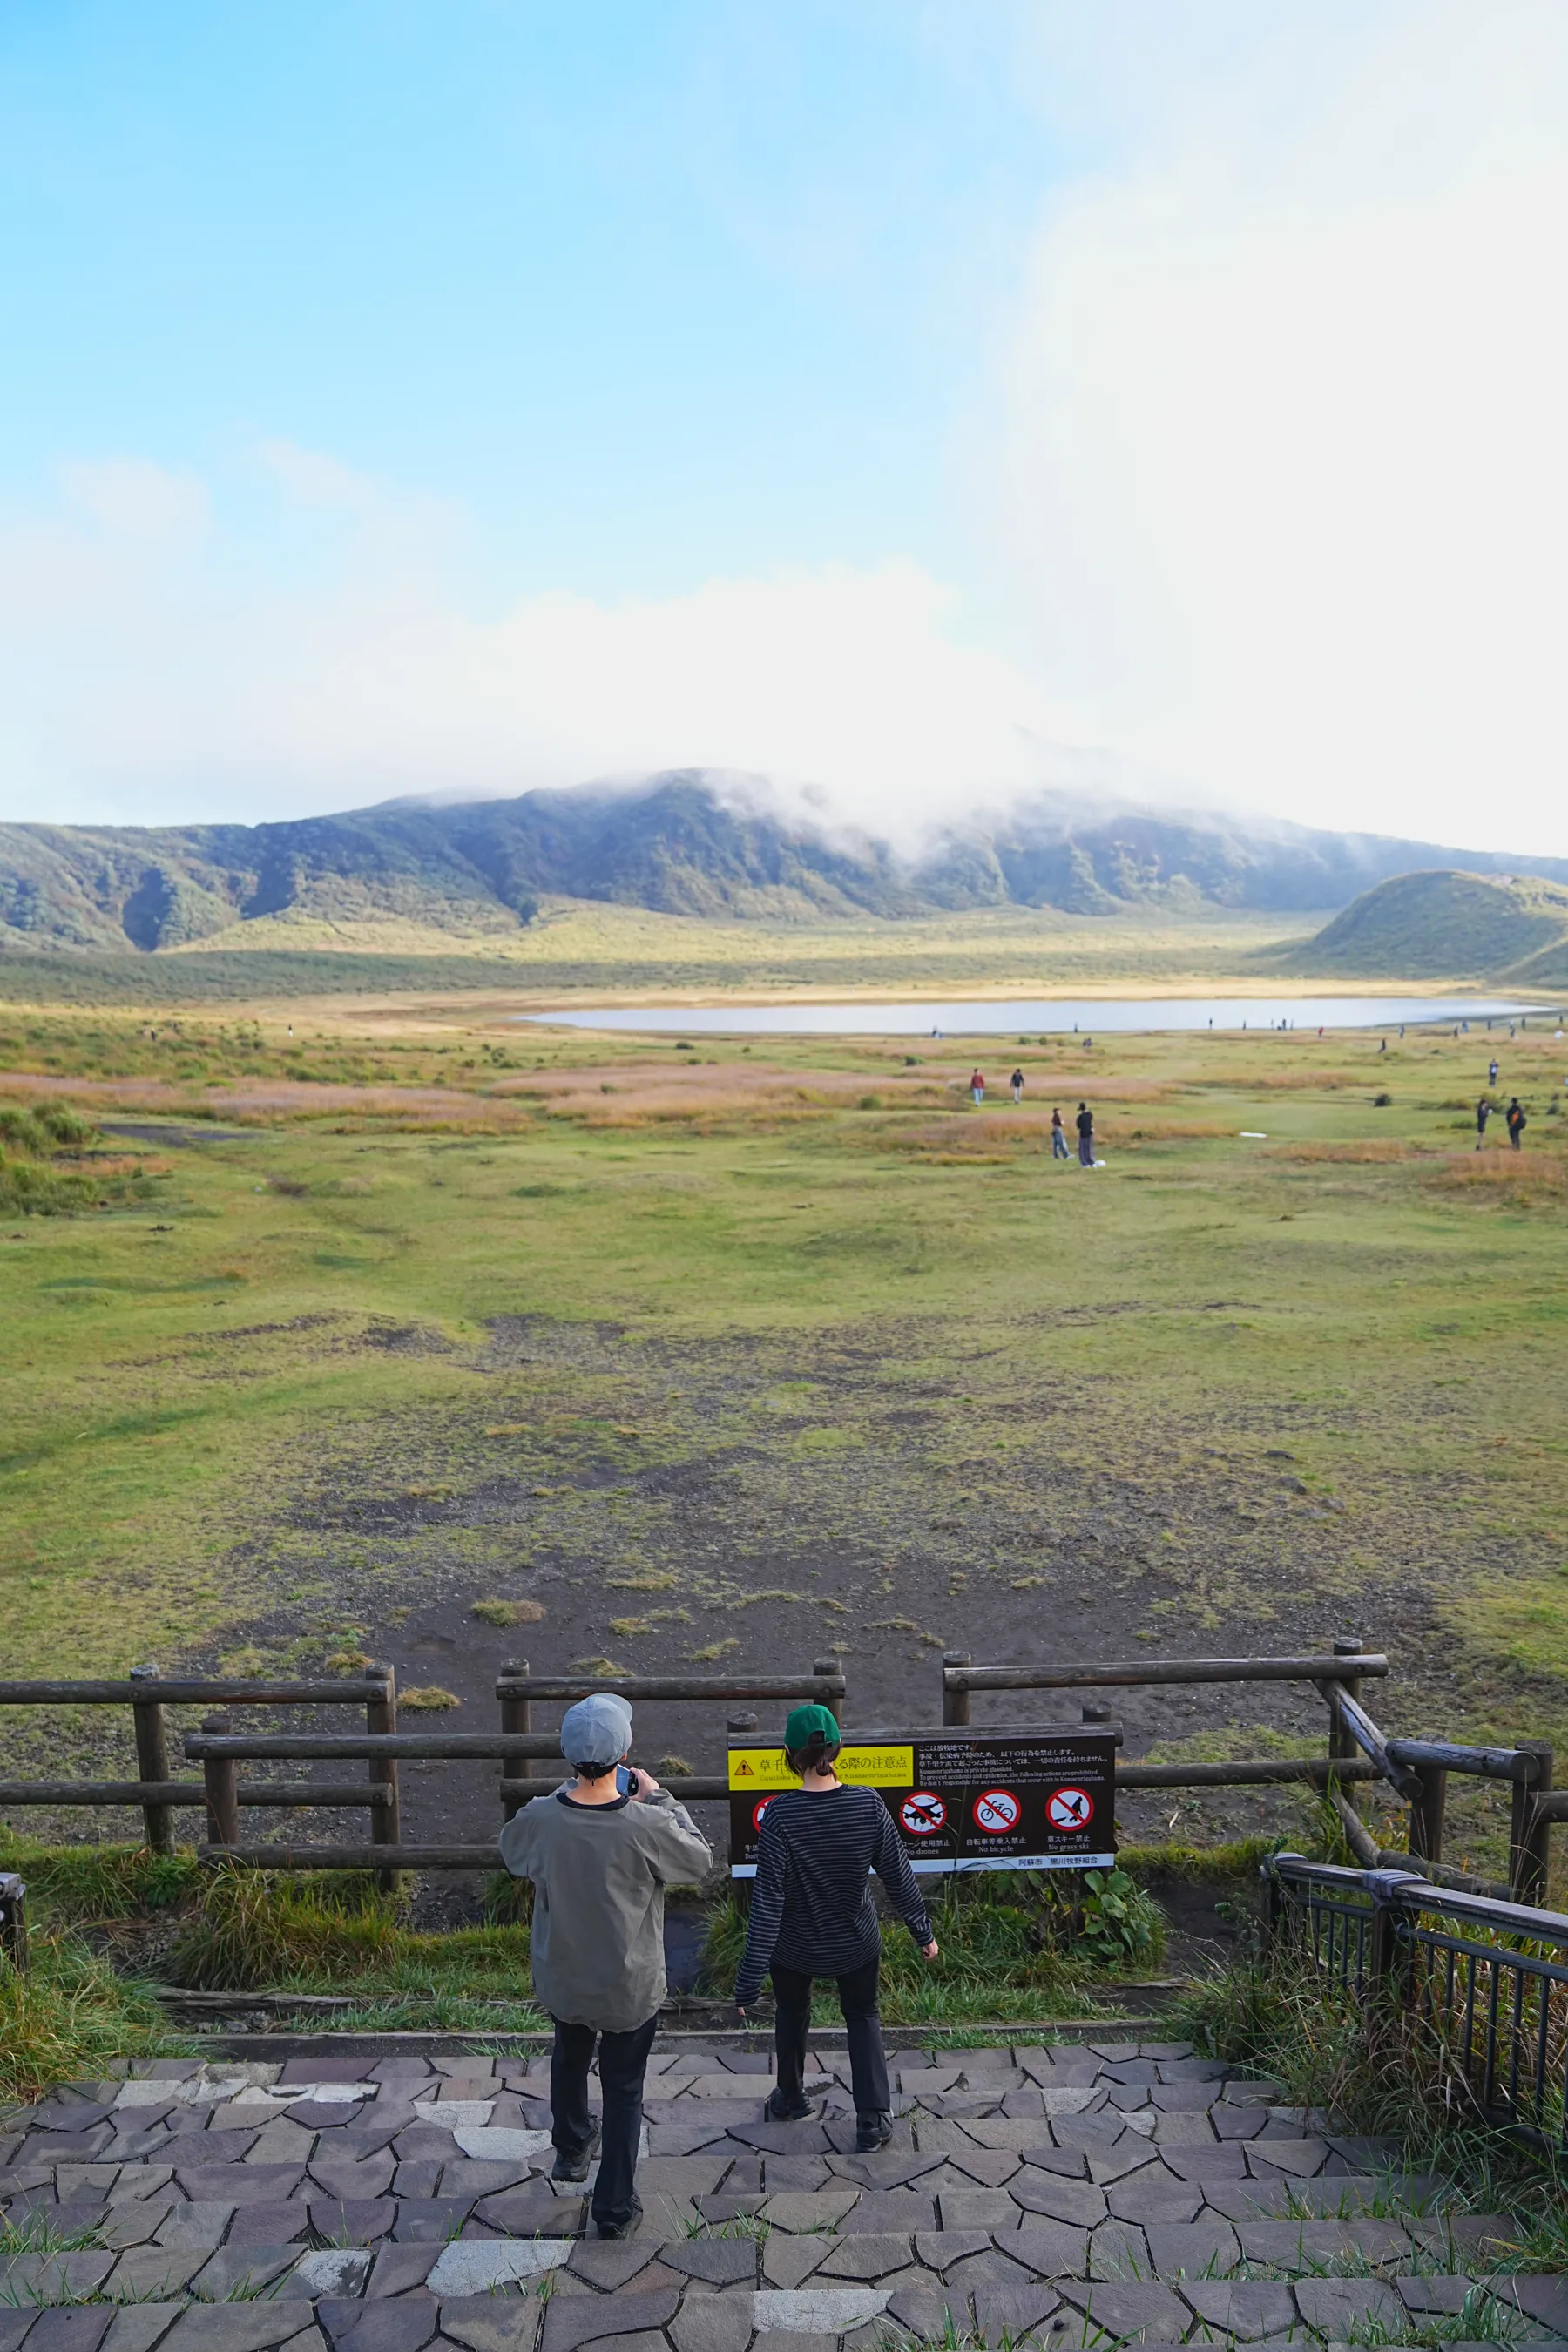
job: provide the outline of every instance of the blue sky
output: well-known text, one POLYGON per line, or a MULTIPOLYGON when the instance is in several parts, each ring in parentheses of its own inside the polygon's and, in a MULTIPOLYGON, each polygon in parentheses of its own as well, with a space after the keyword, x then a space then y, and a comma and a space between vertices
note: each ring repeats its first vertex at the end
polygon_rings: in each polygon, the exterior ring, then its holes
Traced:
POLYGON ((23 498, 58 457, 125 451, 211 472, 240 501, 247 443, 279 436, 467 508, 483 566, 509 592, 658 593, 767 562, 873 561, 895 550, 958 560, 943 446, 949 422, 973 394, 977 352, 1022 264, 1035 200, 1051 174, 1054 141, 1010 85, 1011 24, 981 6, 971 31, 896 5, 89 5, 11 12, 4 117, 7 307, 23 365, 8 394, 7 488, 23 498))
POLYGON ((282 815, 421 790, 494 792, 686 761, 764 770, 863 820, 909 825, 1084 770, 1055 747, 1103 753, 1095 771, 1143 789, 1524 848, 1568 848, 1557 688, 1567 357, 1540 292, 1562 266, 1568 54, 1559 12, 1529 0, 1462 6, 1113 0, 1093 12, 1047 0, 381 0, 378 5, 16 0, 0 16, 0 281, 6 287, 0 476, 0 815, 75 821, 282 815))

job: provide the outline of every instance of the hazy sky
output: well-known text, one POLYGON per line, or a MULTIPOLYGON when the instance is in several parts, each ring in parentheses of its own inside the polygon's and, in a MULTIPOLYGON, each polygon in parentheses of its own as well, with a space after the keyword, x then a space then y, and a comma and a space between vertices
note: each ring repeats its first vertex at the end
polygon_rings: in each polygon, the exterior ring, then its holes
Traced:
POLYGON ((0 26, 0 815, 145 822, 300 814, 420 790, 494 792, 692 762, 778 772, 876 824, 910 826, 1060 773, 1057 746, 1096 748, 1134 786, 1477 845, 1568 854, 1568 12, 1552 0, 16 0, 0 26))

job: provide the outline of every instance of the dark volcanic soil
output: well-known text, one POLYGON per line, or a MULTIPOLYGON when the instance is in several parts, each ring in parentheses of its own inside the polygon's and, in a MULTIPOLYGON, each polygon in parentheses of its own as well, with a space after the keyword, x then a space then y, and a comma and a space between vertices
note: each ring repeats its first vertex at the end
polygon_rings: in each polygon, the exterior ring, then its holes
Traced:
MULTIPOLYGON (((1316 1408, 1260 1402, 1244 1427, 1215 1431, 1195 1405, 1131 1417, 1119 1384, 1053 1371, 1047 1318, 994 1334, 912 1322, 805 1336, 701 1339, 529 1318, 501 1322, 435 1404, 323 1426, 236 1565, 275 1598, 225 1660, 256 1673, 347 1671, 368 1656, 396 1665, 406 1728, 497 1727, 496 1675, 504 1661, 527 1658, 536 1672, 804 1672, 831 1654, 843 1665, 850 1727, 940 1723, 942 1652, 955 1648, 985 1664, 1322 1652, 1345 1623, 1396 1657, 1398 1676, 1370 1698, 1389 1728, 1444 1730, 1461 1672, 1473 1706, 1476 1675, 1437 1626, 1428 1565, 1448 1538, 1413 1520, 1407 1491, 1357 1496, 1352 1517, 1297 1476, 1293 1453, 1316 1408), (508 1602, 524 1622, 498 1626, 474 1605, 508 1602), (417 1710, 421 1690, 456 1703, 417 1710)), ((1112 1693, 1129 1758, 1321 1751, 1324 1710, 1310 1686, 1245 1685, 1112 1693)), ((1124 1794, 1122 1838, 1209 1842, 1261 1829, 1308 1834, 1311 1814, 1304 1791, 1124 1794)), ((498 1822, 495 1766, 404 1765, 405 1837, 482 1840, 498 1822)), ((638 1709, 637 1755, 656 1769, 721 1769, 726 1708, 652 1705, 638 1709)), ((1074 1696, 976 1696, 974 1723, 1078 1721, 1074 1696)), ((250 1815, 256 1834, 361 1837, 364 1816, 250 1815)), ((119 1721, 83 1727, 99 1769, 128 1769, 119 1721)), ((378 1333, 379 1345, 452 1355, 449 1342, 415 1324, 378 1333)), ((778 1729, 784 1710, 758 1706, 762 1736, 778 1729)))

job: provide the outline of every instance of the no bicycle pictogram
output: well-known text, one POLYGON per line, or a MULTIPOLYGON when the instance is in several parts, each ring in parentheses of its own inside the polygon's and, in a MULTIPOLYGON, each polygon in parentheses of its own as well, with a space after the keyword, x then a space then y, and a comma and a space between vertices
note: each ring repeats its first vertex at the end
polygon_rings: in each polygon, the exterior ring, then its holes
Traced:
POLYGON ((1048 1799, 1047 1806, 1047 1817, 1052 1828, 1059 1832, 1075 1832, 1086 1828, 1093 1817, 1094 1804, 1091 1796, 1082 1787, 1068 1786, 1054 1790, 1048 1799))
POLYGON ((931 1835, 942 1830, 946 1821, 946 1807, 943 1800, 932 1791, 915 1790, 904 1799, 900 1809, 900 1818, 902 1827, 908 1833, 919 1837, 931 1835))
POLYGON ((752 1809, 752 1818, 753 1829, 760 1831, 764 1814, 773 1799, 771 1795, 760 1800, 752 1809))
POLYGON ((973 1809, 973 1818, 978 1828, 987 1834, 1001 1834, 1011 1831, 1016 1826, 1021 1811, 1019 1800, 1014 1792, 1005 1789, 992 1789, 982 1792, 974 1801, 973 1809))

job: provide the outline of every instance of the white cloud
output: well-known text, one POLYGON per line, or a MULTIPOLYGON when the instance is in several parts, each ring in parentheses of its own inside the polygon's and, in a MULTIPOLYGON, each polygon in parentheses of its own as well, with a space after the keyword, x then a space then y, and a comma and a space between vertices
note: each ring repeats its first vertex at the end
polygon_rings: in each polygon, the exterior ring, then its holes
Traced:
POLYGON ((522 599, 494 619, 473 612, 450 582, 447 517, 360 479, 328 457, 268 450, 266 475, 313 510, 310 591, 245 584, 220 532, 197 560, 150 544, 101 562, 68 518, 0 541, 0 598, 10 586, 12 814, 58 818, 246 817, 338 808, 409 792, 496 793, 679 765, 772 772, 814 792, 837 817, 909 836, 931 812, 1008 798, 1046 776, 1059 717, 1035 686, 994 656, 954 641, 952 595, 912 562, 792 572, 765 579, 714 579, 687 595, 609 604, 560 592, 522 599), (43 569, 63 583, 46 609, 29 592, 43 569))
POLYGON ((60 504, 0 534, 0 707, 8 814, 158 818, 287 814, 420 791, 500 793, 679 764, 778 773, 857 822, 900 832, 1085 770, 1051 743, 1113 745, 1128 779, 1184 777, 1187 795, 1463 844, 1568 854, 1568 719, 1558 680, 1568 618, 1568 332, 1558 295, 1568 239, 1568 19, 1552 0, 1315 0, 1259 12, 1229 0, 1111 0, 1098 16, 1050 3, 1022 17, 1058 35, 1026 55, 1057 122, 1091 121, 1096 161, 1054 197, 1038 227, 959 486, 975 518, 976 570, 964 598, 912 560, 756 572, 665 597, 598 601, 562 591, 488 607, 463 582, 464 519, 441 504, 281 438, 258 444, 235 512, 195 478, 131 457, 63 468, 60 504))
POLYGON ((1137 164, 1066 194, 1043 223, 1005 360, 998 436, 978 472, 1033 624, 1044 675, 1074 698, 1080 725, 1137 755, 1302 818, 1542 850, 1568 850, 1568 719, 1559 682, 1568 607, 1568 332, 1558 299, 1568 236, 1568 21, 1557 8, 1495 0, 1489 7, 1371 7, 1304 45, 1294 11, 1279 14, 1278 39, 1185 93, 1182 119, 1159 123, 1137 164))
POLYGON ((61 484, 68 505, 113 538, 154 542, 186 541, 198 537, 206 527, 209 512, 205 486, 197 477, 138 457, 121 457, 90 463, 70 462, 59 467, 61 484))

